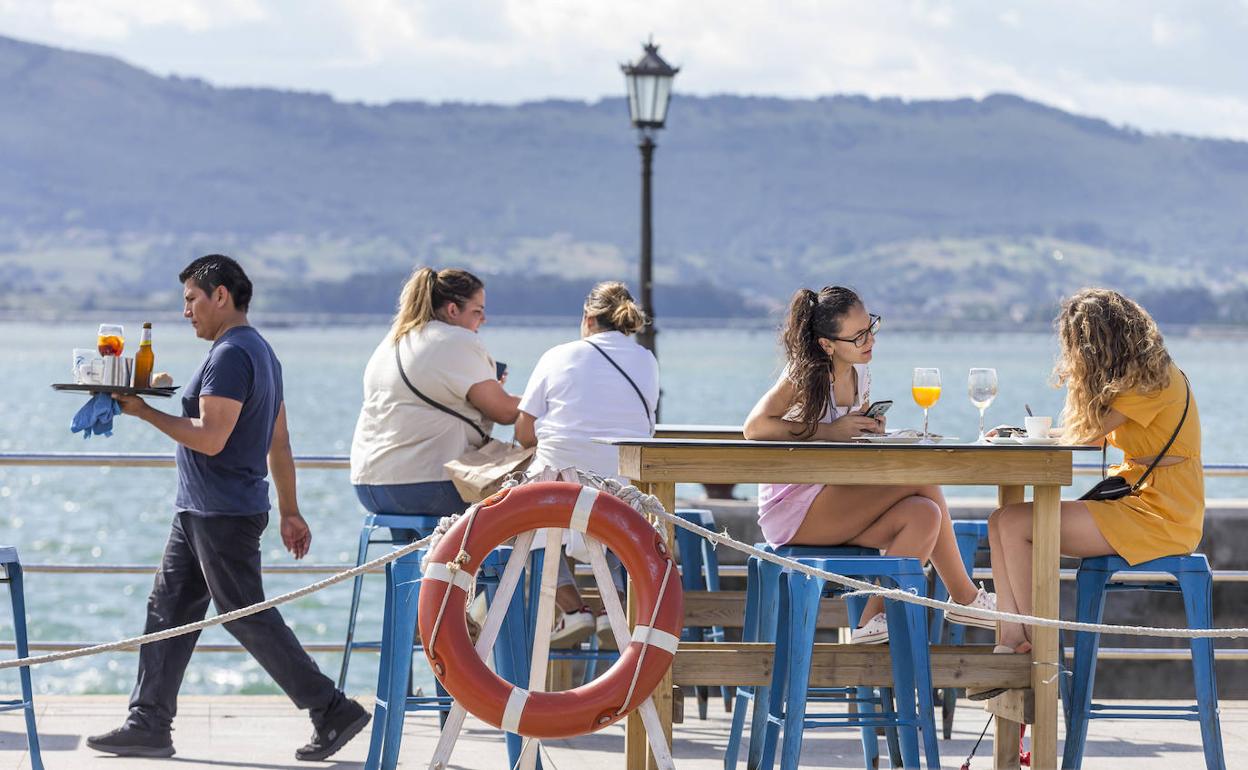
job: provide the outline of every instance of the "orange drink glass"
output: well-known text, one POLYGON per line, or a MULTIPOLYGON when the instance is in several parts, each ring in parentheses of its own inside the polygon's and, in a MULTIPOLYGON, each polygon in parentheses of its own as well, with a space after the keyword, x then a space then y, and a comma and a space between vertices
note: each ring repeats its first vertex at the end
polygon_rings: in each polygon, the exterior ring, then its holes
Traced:
POLYGON ((915 401, 924 411, 923 439, 921 443, 932 443, 930 437, 928 429, 928 411, 939 399, 941 392, 941 381, 939 368, 915 368, 912 383, 912 395, 915 401))
POLYGON ((98 331, 97 340, 98 353, 102 356, 120 356, 124 349, 124 326, 115 324, 101 324, 98 331))

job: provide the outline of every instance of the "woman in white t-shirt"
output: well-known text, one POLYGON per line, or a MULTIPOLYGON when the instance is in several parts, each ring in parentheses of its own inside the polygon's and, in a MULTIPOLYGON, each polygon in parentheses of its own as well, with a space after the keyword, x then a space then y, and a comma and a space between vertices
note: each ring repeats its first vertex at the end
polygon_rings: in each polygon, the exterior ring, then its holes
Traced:
POLYGON ((506 392, 496 374, 495 364, 476 332, 486 319, 484 285, 474 274, 458 269, 435 270, 426 267, 416 270, 401 290, 398 310, 389 333, 376 348, 365 369, 363 403, 353 437, 351 452, 351 480, 364 507, 374 513, 440 515, 456 514, 466 508, 443 465, 484 442, 481 434, 466 422, 431 405, 430 400, 478 424, 488 436, 493 423, 510 424, 516 421, 519 398, 506 392))
MULTIPOLYGON (((593 437, 649 437, 653 432, 659 389, 658 365, 654 355, 631 337, 645 326, 646 319, 622 282, 605 282, 597 284, 586 299, 581 325, 582 339, 556 346, 542 355, 521 398, 515 429, 516 438, 523 446, 537 446, 531 470, 576 468, 606 477, 619 477, 617 448, 592 442, 593 437)), ((561 611, 551 641, 567 645, 587 636, 595 627, 595 616, 584 607, 570 571, 562 564, 556 602, 561 611)), ((623 589, 621 569, 611 556, 618 589, 623 589)), ((603 637, 609 628, 604 614, 597 620, 603 637)))

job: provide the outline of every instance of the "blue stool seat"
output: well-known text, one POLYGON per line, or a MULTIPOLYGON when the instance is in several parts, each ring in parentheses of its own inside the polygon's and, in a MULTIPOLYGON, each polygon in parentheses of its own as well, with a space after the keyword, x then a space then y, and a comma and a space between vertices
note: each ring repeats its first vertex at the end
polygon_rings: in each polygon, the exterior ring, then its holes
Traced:
MULTIPOLYGON (((972 575, 976 553, 989 552, 988 533, 988 522, 984 520, 955 520, 952 525, 962 561, 968 575, 972 575)), ((965 642, 966 627, 952 622, 946 628, 944 610, 931 610, 929 637, 933 644, 946 643, 959 646, 965 642)), ((942 733, 946 740, 951 738, 956 709, 958 688, 944 688, 941 693, 942 707, 942 733)), ((942 601, 950 599, 948 589, 933 569, 932 598, 942 601)))
MULTIPOLYGON (((370 547, 377 544, 396 545, 405 545, 433 532, 439 522, 440 516, 407 514, 366 513, 358 540, 356 567, 367 562, 370 547), (380 529, 388 530, 389 536, 375 539, 373 535, 380 529)), ((337 682, 338 689, 345 691, 352 652, 356 649, 380 649, 380 641, 355 641, 355 631, 364 575, 357 575, 352 582, 352 593, 342 661, 337 682)))
MULTIPOLYGON (((417 645, 417 619, 422 572, 421 563, 424 551, 416 551, 387 564, 384 621, 376 699, 370 744, 364 770, 396 770, 405 715, 408 711, 449 709, 449 699, 442 697, 408 695, 408 686, 413 648, 417 645)), ((518 588, 512 595, 493 653, 496 672, 507 681, 528 688, 527 680, 520 680, 526 673, 529 656, 524 630, 524 613, 521 592, 518 588)), ((511 547, 499 547, 485 558, 477 575, 478 590, 485 590, 488 605, 493 603, 498 585, 511 552, 511 547)), ((506 734, 510 765, 514 767, 519 759, 522 746, 520 735, 506 734)))
MULTIPOLYGON (((753 557, 747 561, 747 585, 745 615, 742 632, 742 642, 776 642, 781 596, 781 569, 778 565, 753 557)), ((737 765, 747 712, 752 704, 751 735, 746 765, 751 768, 761 767, 765 751, 774 758, 775 741, 768 745, 764 737, 770 711, 772 688, 737 687, 732 712, 733 717, 724 762, 726 770, 731 770, 737 765)), ((872 688, 818 688, 809 690, 809 701, 827 701, 835 699, 848 702, 852 707, 888 710, 892 701, 891 690, 882 687, 878 697, 872 688)), ((855 546, 788 546, 774 547, 761 543, 755 547, 788 558, 853 557, 879 557, 879 550, 855 546)), ((868 767, 877 765, 879 758, 874 726, 862 728, 864 758, 868 767)), ((895 765, 899 764, 901 755, 895 728, 887 731, 889 749, 895 765)), ((861 610, 862 599, 850 611, 861 610)))
MULTIPOLYGON (((4 546, 0 548, 0 565, 4 573, 0 581, 8 583, 12 609, 16 654, 19 659, 29 656, 24 599, 22 570, 16 547, 4 546)), ((33 770, 43 770, 39 740, 35 718, 30 670, 27 665, 19 668, 21 698, 17 699, 0 700, 0 711, 23 709, 24 713, 30 763, 33 770)))
MULTIPOLYGON (((1176 719, 1200 721, 1206 770, 1225 770, 1226 765, 1220 729, 1213 642, 1210 638, 1190 639, 1190 645, 1197 702, 1196 706, 1104 706, 1092 702, 1100 634, 1091 632, 1077 632, 1073 675, 1063 688, 1067 718, 1067 732, 1064 748, 1063 769, 1074 770, 1081 768, 1089 721, 1093 719, 1176 719)), ((1077 573, 1077 621, 1101 623, 1105 597, 1106 592, 1135 590, 1177 592, 1182 593, 1189 629, 1212 628, 1212 574, 1205 555, 1194 554, 1159 558, 1132 566, 1119 556, 1107 556, 1083 559, 1077 573), (1173 576, 1174 580, 1165 582, 1110 582, 1115 573, 1163 572, 1173 576)))
MULTIPOLYGON (((713 543, 686 529, 675 527, 675 536, 680 556, 682 587, 685 591, 720 591, 718 558, 713 543)), ((711 642, 725 642, 724 628, 720 626, 705 627, 685 627, 681 638, 686 641, 711 642)), ((685 520, 714 532, 715 520, 712 511, 705 509, 676 509, 676 515, 685 520)), ((699 719, 706 719, 708 710, 709 688, 699 685, 695 690, 699 719)), ((728 687, 720 687, 720 692, 726 712, 731 711, 732 701, 728 687)))

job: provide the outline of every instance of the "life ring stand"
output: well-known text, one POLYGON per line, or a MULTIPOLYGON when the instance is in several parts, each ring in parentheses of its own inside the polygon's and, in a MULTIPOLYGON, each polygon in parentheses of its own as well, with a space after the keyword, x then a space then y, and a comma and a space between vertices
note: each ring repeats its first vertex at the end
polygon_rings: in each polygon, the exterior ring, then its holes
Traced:
POLYGON ((614 495, 575 483, 551 481, 528 484, 506 489, 486 499, 455 523, 432 549, 426 561, 418 614, 420 634, 431 668, 448 693, 467 711, 490 725, 531 738, 556 739, 590 734, 616 722, 640 706, 652 694, 672 664, 683 625, 683 596, 675 562, 660 533, 639 513, 614 495), (503 680, 488 668, 473 647, 465 618, 467 593, 486 554, 522 532, 549 528, 576 529, 601 542, 622 561, 637 597, 639 623, 617 661, 603 675, 579 687, 561 692, 530 692, 503 680))

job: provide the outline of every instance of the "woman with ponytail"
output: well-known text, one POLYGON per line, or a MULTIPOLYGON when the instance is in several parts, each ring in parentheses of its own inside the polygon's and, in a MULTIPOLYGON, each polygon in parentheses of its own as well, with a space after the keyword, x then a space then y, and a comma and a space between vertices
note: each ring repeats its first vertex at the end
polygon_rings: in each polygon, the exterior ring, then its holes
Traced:
MULTIPOLYGON (((857 436, 884 432, 884 420, 865 416, 870 403, 870 363, 881 319, 870 313, 856 293, 844 287, 827 286, 817 293, 804 288, 794 294, 782 338, 787 367, 777 382, 757 403, 744 424, 744 436, 751 440, 794 441, 848 441, 857 436)), ((795 484, 762 484, 759 492, 760 528, 771 545, 856 545, 880 549, 889 555, 914 557, 932 562, 956 602, 982 609, 995 609, 995 596, 975 587, 962 564, 945 499, 939 487, 795 484)), ((881 599, 872 596, 850 638, 856 643, 883 643, 889 638, 881 599)), ((951 611, 946 616, 952 622, 994 628, 992 622, 951 611)))
POLYGON ((485 293, 482 281, 464 269, 437 270, 426 267, 417 269, 401 289, 398 309, 390 330, 371 356, 364 373, 364 398, 351 447, 351 479, 361 502, 370 513, 448 515, 467 508, 442 465, 485 441, 470 424, 437 407, 450 409, 490 432, 491 423, 515 423, 519 398, 507 393, 497 377, 495 364, 476 332, 485 321, 485 293))
MULTIPOLYGON (((652 353, 638 344, 633 337, 648 321, 623 283, 611 281, 597 284, 585 300, 581 322, 581 339, 556 346, 542 355, 524 391, 515 430, 517 440, 525 446, 536 446, 531 470, 575 468, 618 479, 617 449, 591 441, 595 436, 648 437, 652 435, 659 392, 658 364, 652 353)), ((610 628, 605 614, 597 618, 584 607, 570 572, 563 564, 556 600, 560 610, 551 640, 565 646, 578 642, 597 628, 602 642, 610 642, 610 628)), ((619 589, 623 591, 622 571, 613 568, 619 589)), ((572 552, 577 552, 578 541, 569 541, 572 552)))

